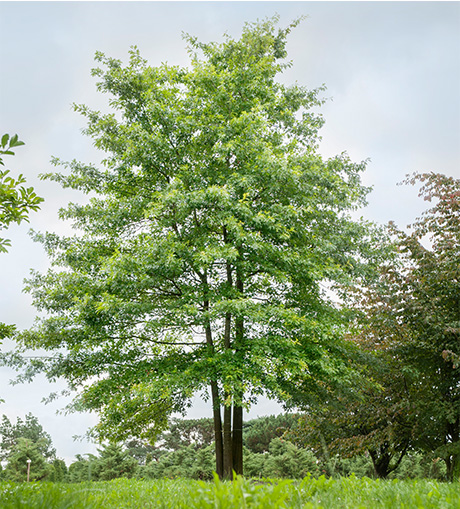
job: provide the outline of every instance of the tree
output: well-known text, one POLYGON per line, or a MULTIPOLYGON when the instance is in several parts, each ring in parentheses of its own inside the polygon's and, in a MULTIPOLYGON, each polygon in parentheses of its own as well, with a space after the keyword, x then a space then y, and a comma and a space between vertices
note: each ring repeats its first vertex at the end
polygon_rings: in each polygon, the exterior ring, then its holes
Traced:
POLYGON ((133 477, 137 471, 138 465, 137 461, 129 455, 128 451, 124 450, 123 447, 117 444, 109 444, 97 451, 101 454, 94 463, 93 472, 95 478, 99 480, 109 480, 121 477, 133 477))
POLYGON ((213 472, 215 469, 215 455, 213 446, 200 447, 193 444, 180 446, 177 450, 166 451, 144 467, 140 469, 138 475, 145 478, 162 478, 167 477, 171 478, 184 477, 196 479, 213 480, 213 472))
POLYGON ((398 235, 400 248, 405 265, 398 275, 390 275, 392 281, 399 286, 401 298, 397 305, 394 297, 389 301, 395 311, 396 319, 409 331, 408 340, 402 344, 391 342, 391 347, 403 361, 416 370, 417 379, 412 400, 418 416, 416 423, 415 433, 422 448, 442 457, 446 463, 448 476, 451 480, 460 478, 460 367, 456 361, 460 352, 459 344, 460 336, 460 179, 434 173, 416 174, 405 182, 413 184, 422 182, 419 195, 427 201, 435 201, 435 205, 413 224, 413 232, 409 235, 395 230, 398 235))
POLYGON ((54 459, 56 452, 52 445, 52 441, 51 437, 43 428, 36 417, 28 413, 23 421, 19 416, 15 424, 11 423, 7 416, 3 414, 0 426, 0 460, 6 461, 13 454, 17 447, 20 439, 25 439, 30 441, 36 447, 38 452, 47 460, 54 459))
POLYGON ((93 472, 93 468, 98 458, 94 455, 90 454, 84 455, 89 457, 86 460, 82 455, 78 454, 76 456, 76 461, 75 461, 69 465, 67 478, 68 482, 75 483, 88 481, 92 481, 94 479, 93 472))
POLYGON ((308 474, 317 476, 319 473, 319 468, 317 464, 317 459, 311 450, 299 448, 291 442, 278 438, 274 438, 270 443, 270 454, 267 458, 264 466, 263 475, 266 477, 272 477, 277 478, 281 477, 290 478, 305 478, 308 474))
MULTIPOLYGON (((21 173, 16 179, 10 176, 9 170, 0 170, 0 230, 8 227, 11 223, 15 223, 19 224, 23 221, 28 221, 28 215, 30 211, 37 211, 43 199, 37 196, 32 187, 25 188, 23 185, 26 181, 21 173)), ((25 144, 18 139, 18 135, 11 136, 8 134, 4 134, 1 139, 0 146, 0 165, 4 166, 3 155, 14 155, 12 149, 25 144)), ((6 252, 8 247, 11 245, 9 240, 0 238, 0 252, 6 252)))
POLYGON ((209 391, 213 413, 217 474, 230 479, 233 470, 242 474, 243 410, 265 392, 289 404, 297 393, 320 394, 322 380, 337 384, 347 371, 346 348, 342 341, 343 315, 327 293, 333 282, 345 283, 364 270, 369 251, 367 225, 349 218, 349 212, 364 204, 367 190, 359 180, 366 163, 353 164, 345 154, 326 160, 317 153, 318 130, 324 122, 311 110, 321 104, 320 89, 309 91, 297 85, 285 86, 276 81, 276 75, 291 64, 284 63, 286 38, 297 22, 284 29, 276 29, 276 19, 245 26, 239 41, 228 37, 222 44, 201 42, 186 35, 192 57, 190 69, 170 66, 150 67, 133 48, 128 65, 97 52, 96 60, 104 67, 93 70, 100 91, 111 95, 109 103, 115 113, 103 114, 81 105, 75 108, 89 120, 86 132, 107 155, 102 169, 76 162, 62 163, 70 174, 49 173, 48 177, 62 185, 93 194, 88 205, 70 204, 60 217, 72 220, 79 234, 65 238, 52 234, 35 234, 52 259, 53 267, 47 274, 34 273, 27 286, 37 308, 51 315, 38 320, 36 327, 17 336, 23 348, 44 348, 55 354, 49 359, 33 359, 28 372, 45 370, 50 378, 65 377, 72 388, 81 390, 73 408, 100 412, 96 435, 121 441, 135 436, 152 439, 166 426, 169 413, 184 410, 196 391, 209 391))
POLYGON ((144 465, 153 459, 157 459, 161 452, 158 448, 156 448, 147 442, 137 439, 131 439, 124 444, 125 449, 131 457, 135 459, 139 465, 144 465))
POLYGON ((243 430, 243 440, 244 444, 251 452, 258 453, 268 452, 272 440, 282 436, 291 429, 296 427, 301 414, 281 414, 276 416, 274 415, 253 419, 244 423, 243 430))
POLYGON ((168 450, 177 450, 182 447, 186 446, 193 445, 199 448, 208 446, 212 444, 214 440, 214 431, 212 419, 203 418, 201 419, 186 419, 172 418, 168 427, 168 430, 161 434, 162 447, 168 450))
POLYGON ((317 455, 324 458, 329 475, 334 475, 337 469, 336 457, 349 458, 367 454, 371 458, 376 476, 384 479, 397 469, 413 443, 411 434, 413 419, 407 412, 407 400, 404 391, 399 384, 403 383, 394 372, 380 370, 377 374, 381 376, 390 374, 396 377, 392 380, 381 380, 376 386, 375 370, 366 369, 365 374, 370 377, 371 383, 363 383, 354 387, 354 393, 344 394, 331 394, 330 398, 322 404, 310 409, 309 413, 302 416, 297 427, 287 431, 287 438, 305 447, 312 447, 317 455))
POLYGON ((27 480, 27 472, 29 468, 29 481, 37 481, 46 480, 53 472, 53 467, 48 463, 40 450, 39 446, 29 439, 25 438, 19 438, 11 452, 4 473, 5 479, 17 482, 22 482, 27 480), (30 467, 27 466, 30 459, 30 467))
POLYGON ((427 201, 436 203, 412 224, 412 233, 401 232, 393 223, 390 227, 400 256, 382 268, 381 275, 375 284, 360 291, 355 305, 363 312, 358 338, 359 343, 368 350, 372 350, 385 365, 386 377, 379 380, 385 389, 377 411, 396 421, 399 426, 394 435, 395 440, 410 440, 411 445, 446 461, 448 480, 457 479, 460 475, 460 367, 458 362, 460 327, 460 180, 437 173, 416 174, 405 181, 410 184, 423 183, 419 195, 427 201))
POLYGON ((65 461, 61 459, 55 458, 51 464, 52 470, 49 481, 54 482, 67 482, 67 476, 68 470, 65 461))

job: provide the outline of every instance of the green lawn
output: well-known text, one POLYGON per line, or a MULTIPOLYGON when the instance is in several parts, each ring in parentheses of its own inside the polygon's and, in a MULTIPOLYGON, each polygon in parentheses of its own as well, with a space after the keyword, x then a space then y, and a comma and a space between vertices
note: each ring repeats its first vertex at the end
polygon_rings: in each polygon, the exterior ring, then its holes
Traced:
POLYGON ((119 479, 113 481, 76 484, 28 483, 19 484, 8 482, 0 483, 0 509, 21 508, 27 509, 44 508, 74 509, 175 508, 261 508, 351 508, 355 509, 396 508, 414 509, 419 508, 460 508, 460 483, 450 484, 424 480, 398 481, 385 481, 357 478, 327 479, 323 477, 317 479, 306 479, 302 481, 270 481, 262 482, 238 479, 232 483, 218 481, 210 483, 185 479, 167 479, 151 481, 119 479))

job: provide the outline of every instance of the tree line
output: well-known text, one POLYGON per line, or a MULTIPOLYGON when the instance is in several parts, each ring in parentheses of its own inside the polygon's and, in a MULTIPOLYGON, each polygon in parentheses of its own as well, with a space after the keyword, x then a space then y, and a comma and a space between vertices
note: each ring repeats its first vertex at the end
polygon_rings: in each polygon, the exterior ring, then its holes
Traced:
MULTIPOLYGON (((122 477, 144 479, 176 478, 180 477, 205 480, 212 480, 215 469, 215 457, 212 419, 206 418, 190 420, 176 418, 172 419, 168 428, 154 445, 138 439, 131 440, 123 444, 107 443, 101 446, 96 454, 77 454, 75 460, 69 466, 57 456, 50 437, 32 414, 27 414, 24 420, 18 418, 14 425, 4 415, 0 425, 0 454, 4 466, 0 473, 0 480, 24 482, 29 474, 29 481, 70 482, 104 481, 122 477), (31 459, 28 475, 26 462, 31 459)), ((282 478, 299 479, 309 476, 317 477, 321 476, 334 477, 351 475, 373 477, 378 477, 369 454, 359 453, 352 457, 329 454, 327 450, 315 452, 314 447, 302 447, 289 438, 302 422, 300 414, 282 414, 275 416, 262 417, 244 422, 243 435, 244 475, 253 478, 282 478)), ((442 462, 433 462, 429 457, 411 451, 390 478, 433 478, 441 480, 446 479, 446 469, 442 462)))

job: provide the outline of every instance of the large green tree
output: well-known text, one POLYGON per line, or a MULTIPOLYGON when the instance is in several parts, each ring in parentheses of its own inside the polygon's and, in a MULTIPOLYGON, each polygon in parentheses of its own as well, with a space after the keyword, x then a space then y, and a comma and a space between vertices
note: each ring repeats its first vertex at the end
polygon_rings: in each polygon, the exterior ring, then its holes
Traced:
POLYGON ((460 368, 458 361, 460 350, 460 179, 436 173, 416 174, 406 181, 412 184, 421 184, 419 195, 434 205, 412 224, 412 231, 409 235, 394 228, 402 258, 401 269, 386 273, 386 289, 390 284, 391 292, 379 296, 386 302, 378 319, 384 333, 389 351, 400 360, 403 368, 409 371, 408 376, 416 377, 410 389, 410 400, 416 416, 413 434, 421 448, 443 458, 446 463, 448 478, 452 480, 460 478, 460 368))
MULTIPOLYGON (((389 227, 399 254, 390 262, 382 266, 380 277, 371 286, 358 289, 355 305, 362 315, 355 339, 363 350, 373 353, 366 361, 366 372, 380 383, 380 390, 370 387, 369 397, 364 401, 342 400, 341 416, 348 415, 349 433, 356 443, 378 446, 390 461, 392 455, 395 466, 408 446, 422 450, 445 461, 449 480, 458 479, 460 475, 460 366, 458 361, 460 350, 460 180, 442 174, 426 173, 413 175, 406 183, 421 184, 420 196, 434 205, 414 222, 408 233, 400 230, 393 224, 389 227)), ((336 418, 322 423, 330 429, 342 421, 335 410, 331 411, 336 418)))
POLYGON ((324 121, 314 111, 321 103, 321 89, 309 91, 298 85, 284 86, 275 77, 286 68, 286 36, 297 23, 278 30, 275 19, 245 26, 239 41, 227 36, 223 43, 203 43, 186 35, 192 60, 189 69, 168 65, 150 67, 133 48, 128 65, 99 53, 95 56, 101 67, 93 70, 99 92, 109 95, 110 114, 79 106, 75 108, 89 120, 86 132, 106 155, 102 169, 77 162, 62 163, 69 172, 49 174, 48 178, 92 195, 87 205, 70 204, 60 217, 74 221, 76 236, 60 237, 54 234, 37 234, 54 264, 47 274, 35 273, 27 284, 36 308, 50 315, 39 319, 36 327, 17 338, 24 348, 44 348, 55 354, 49 359, 33 359, 30 372, 44 369, 50 378, 64 377, 79 393, 74 406, 100 412, 100 423, 94 431, 105 438, 154 437, 165 425, 171 411, 184 411, 196 391, 207 391, 212 404, 217 473, 225 478, 242 471, 242 439, 243 409, 264 392, 288 403, 298 393, 319 394, 322 380, 338 382, 346 371, 346 350, 342 341, 342 313, 327 295, 332 282, 345 283, 362 271, 367 254, 367 226, 349 218, 349 212, 364 204, 367 190, 359 180, 366 163, 352 163, 345 153, 327 160, 317 153, 318 131, 324 121))
POLYGON ((52 465, 46 461, 45 457, 41 453, 38 445, 31 440, 26 438, 19 438, 12 451, 11 455, 8 459, 4 474, 5 479, 11 480, 17 482, 23 482, 29 479, 29 481, 39 481, 48 479, 53 474, 54 470, 52 465), (29 476, 26 474, 29 470, 29 476))

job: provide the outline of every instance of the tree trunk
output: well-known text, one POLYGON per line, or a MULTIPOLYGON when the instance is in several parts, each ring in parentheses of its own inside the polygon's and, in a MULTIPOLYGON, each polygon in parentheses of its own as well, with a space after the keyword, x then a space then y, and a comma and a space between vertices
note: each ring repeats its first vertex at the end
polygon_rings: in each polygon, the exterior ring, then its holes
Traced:
POLYGON ((369 450, 370 455, 373 463, 375 473, 379 479, 386 479, 390 472, 389 465, 391 460, 391 456, 389 453, 380 451, 379 453, 375 450, 369 450))
POLYGON ((222 433, 222 423, 220 407, 220 400, 219 398, 217 382, 211 380, 211 390, 213 410, 214 432, 215 442, 216 464, 216 472, 219 478, 223 479, 223 459, 224 455, 222 433))
MULTIPOLYGON (((223 473, 224 479, 231 480, 233 477, 233 456, 232 433, 232 407, 230 403, 231 399, 231 395, 227 391, 224 395, 225 402, 224 403, 223 451, 224 452, 223 473)), ((227 352, 231 347, 231 315, 228 311, 225 315, 224 338, 224 347, 227 352)), ((230 265, 227 262, 227 284, 231 289, 232 283, 232 273, 230 265)))
MULTIPOLYGON (((223 460, 224 454, 222 432, 222 421, 220 408, 221 404, 217 382, 216 378, 211 378, 210 384, 211 386, 211 394, 213 410, 214 431, 215 439, 216 465, 216 472, 221 479, 223 476, 223 460)), ((208 322, 205 328, 207 349, 212 357, 214 354, 214 345, 212 337, 212 332, 210 323, 208 322)), ((205 297, 203 305, 206 312, 208 312, 209 308, 207 274, 205 273, 202 278, 205 292, 205 297)))
POLYGON ((443 458, 446 464, 446 477, 449 482, 457 481, 460 480, 460 454, 454 454, 443 458))
MULTIPOLYGON (((240 387, 234 399, 233 420, 233 469, 237 475, 243 475, 243 405, 243 379, 239 380, 240 387)), ((235 356, 241 356, 240 362, 244 363, 244 321, 243 317, 238 317, 235 321, 235 356)), ((244 287, 241 270, 237 268, 236 275, 236 288, 241 298, 244 294, 244 287)))
MULTIPOLYGON (((447 456, 444 460, 446 464, 447 470, 446 474, 447 480, 451 482, 460 480, 460 453, 454 452, 447 456)), ((448 423, 447 428, 447 432, 453 440, 452 444, 457 451, 460 449, 460 418, 457 418, 454 422, 448 423)))
POLYGON ((232 409, 230 405, 224 405, 224 417, 223 440, 223 452, 224 456, 223 463, 223 478, 227 480, 231 480, 233 476, 233 453, 232 436, 231 409, 232 409))
POLYGON ((243 475, 243 407, 235 405, 233 409, 233 469, 237 475, 243 475))

